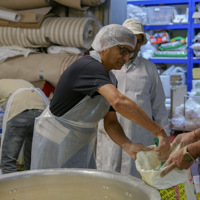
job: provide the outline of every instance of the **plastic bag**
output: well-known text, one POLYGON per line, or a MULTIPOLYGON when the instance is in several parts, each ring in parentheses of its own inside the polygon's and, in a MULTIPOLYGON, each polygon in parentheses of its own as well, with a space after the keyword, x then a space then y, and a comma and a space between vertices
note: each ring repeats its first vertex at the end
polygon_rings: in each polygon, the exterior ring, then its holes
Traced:
POLYGON ((200 124, 200 97, 195 95, 198 95, 200 92, 200 90, 198 89, 193 89, 192 91, 188 93, 189 97, 186 101, 184 107, 184 103, 179 106, 175 108, 174 114, 174 118, 171 119, 171 122, 174 126, 179 127, 183 127, 183 126, 187 129, 195 129, 199 128, 200 124), (185 112, 184 110, 185 108, 185 112))
POLYGON ((147 8, 145 7, 141 7, 130 4, 128 4, 127 7, 127 19, 131 18, 139 20, 143 25, 146 24, 147 24, 147 8))
POLYGON ((194 53, 196 57, 200 57, 200 50, 194 50, 194 53))
POLYGON ((187 57, 187 51, 155 51, 154 56, 155 57, 187 57))
POLYGON ((192 48, 194 50, 200 50, 200 43, 198 42, 193 44, 189 47, 192 48))
POLYGON ((177 42, 169 43, 165 43, 160 45, 159 49, 163 51, 168 50, 175 49, 186 45, 179 41, 175 41, 177 42))
POLYGON ((146 45, 141 46, 140 51, 141 57, 148 59, 152 57, 153 57, 154 53, 156 50, 156 48, 151 44, 149 40, 150 40, 150 36, 147 32, 146 34, 146 38, 147 36, 148 41, 146 45))
POLYGON ((200 176, 199 175, 195 175, 197 176, 194 176, 194 183, 196 191, 197 199, 198 200, 200 200, 200 176))
MULTIPOLYGON (((155 150, 151 150, 153 151, 142 151, 138 153, 137 152, 136 167, 137 169, 141 175, 143 180, 148 184, 158 189, 158 190, 161 195, 161 200, 172 200, 176 199, 187 200, 196 200, 196 197, 194 193, 194 189, 190 183, 189 184, 189 179, 190 169, 186 170, 180 170, 177 168, 175 168, 166 175, 165 176, 161 178, 160 175, 167 167, 162 168, 158 171, 155 171, 155 168, 161 163, 156 157, 155 150)), ((180 146, 178 145, 171 154, 170 157, 174 153, 180 149, 180 146)))
POLYGON ((200 42, 200 32, 194 37, 193 42, 200 42))

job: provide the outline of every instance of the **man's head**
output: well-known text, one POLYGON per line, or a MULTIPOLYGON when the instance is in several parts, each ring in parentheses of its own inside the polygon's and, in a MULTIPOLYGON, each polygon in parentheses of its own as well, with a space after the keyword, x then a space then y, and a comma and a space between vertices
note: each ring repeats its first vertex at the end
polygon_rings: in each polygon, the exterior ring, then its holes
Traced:
POLYGON ((134 56, 131 58, 135 58, 140 50, 141 46, 146 44, 148 40, 147 41, 146 34, 144 32, 144 28, 141 22, 135 19, 127 19, 123 24, 123 26, 127 28, 133 32, 137 38, 137 41, 134 53, 134 56))
POLYGON ((130 57, 134 54, 133 53, 136 43, 136 38, 134 34, 128 29, 127 28, 117 24, 112 24, 103 27, 100 30, 97 34, 92 44, 93 49, 99 52, 99 53, 101 57, 102 63, 108 71, 114 69, 121 69, 125 62, 128 62, 130 57))

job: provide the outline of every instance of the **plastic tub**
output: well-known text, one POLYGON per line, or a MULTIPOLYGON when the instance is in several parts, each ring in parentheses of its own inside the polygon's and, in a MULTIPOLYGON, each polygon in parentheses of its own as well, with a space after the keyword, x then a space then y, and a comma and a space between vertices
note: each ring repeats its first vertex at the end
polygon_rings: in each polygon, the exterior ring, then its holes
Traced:
POLYGON ((148 12, 149 24, 167 24, 172 23, 173 15, 174 8, 169 6, 158 6, 156 7, 148 7, 148 12))

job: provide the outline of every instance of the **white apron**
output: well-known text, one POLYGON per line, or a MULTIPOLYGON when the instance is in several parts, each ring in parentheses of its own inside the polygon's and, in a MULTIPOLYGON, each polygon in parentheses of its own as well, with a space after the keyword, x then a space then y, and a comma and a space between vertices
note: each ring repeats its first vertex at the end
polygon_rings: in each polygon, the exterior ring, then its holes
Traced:
MULTIPOLYGON (((29 90, 34 90, 38 92, 42 97, 43 98, 46 105, 49 105, 49 101, 45 95, 41 90, 42 89, 36 88, 21 88, 17 90, 9 97, 8 101, 7 99, 6 108, 4 113, 3 122, 2 130, 1 147, 2 147, 5 134, 7 121, 11 106, 13 100, 15 96, 16 95, 20 93, 21 92, 29 90)), ((1 162, 2 152, 2 148, 0 148, 0 164, 1 162)), ((5 102, 3 104, 5 107, 5 102)))
MULTIPOLYGON (((147 113, 149 117, 155 116, 155 120, 158 124, 163 125, 164 129, 168 126, 167 111, 165 105, 165 98, 164 93, 160 79, 155 65, 145 59, 136 57, 134 63, 128 68, 124 65, 121 70, 114 70, 114 73, 118 81, 118 89, 121 93, 125 95, 134 101, 147 113)), ((135 164, 135 160, 129 156, 129 155, 110 139, 105 130, 103 124, 103 119, 99 124, 97 139, 97 153, 96 157, 97 169, 102 170, 111 171, 115 171, 141 178, 141 176, 137 170, 135 164)), ((134 143, 142 143, 147 146, 154 144, 154 135, 139 125, 125 118, 117 113, 118 119, 127 137, 134 143)))
POLYGON ((59 168, 96 168, 95 159, 94 161, 93 153, 96 136, 98 122, 106 115, 109 110, 110 104, 102 95, 98 95, 93 98, 87 96, 83 99, 74 107, 66 113, 61 117, 57 117, 53 115, 50 111, 48 106, 39 118, 36 118, 34 130, 34 134, 32 148, 32 152, 31 169, 59 168))
MULTIPOLYGON (((61 117, 56 117, 50 112, 49 107, 44 111, 40 117, 36 119, 35 126, 32 149, 32 156, 31 169, 56 168, 96 168, 96 165, 94 155, 94 147, 96 138, 98 122, 106 115, 109 110, 110 106, 109 102, 101 95, 98 95, 93 98, 87 96, 83 99, 75 106, 61 117)), ((101 63, 101 58, 98 52, 92 50, 89 55, 101 63)), ((116 85, 116 79, 112 72, 109 73, 110 78, 114 85, 116 85)))

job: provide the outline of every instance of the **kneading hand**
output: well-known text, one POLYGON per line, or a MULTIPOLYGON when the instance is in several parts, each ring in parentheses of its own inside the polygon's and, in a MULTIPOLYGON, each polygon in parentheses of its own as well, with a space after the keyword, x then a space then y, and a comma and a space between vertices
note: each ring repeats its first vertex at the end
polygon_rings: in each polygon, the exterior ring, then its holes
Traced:
POLYGON ((158 159, 159 160, 163 162, 164 161, 166 161, 169 157, 171 153, 171 148, 170 143, 168 137, 164 135, 165 136, 160 135, 159 137, 158 135, 159 141, 159 145, 156 149, 155 147, 155 152, 158 159))
POLYGON ((162 167, 162 168, 167 167, 164 172, 162 172, 160 176, 162 177, 169 173, 170 171, 176 167, 180 170, 187 169, 194 163, 192 162, 188 162, 184 159, 183 154, 183 148, 173 154, 165 163, 162 167))
POLYGON ((188 145, 189 144, 195 142, 195 139, 192 132, 188 133, 184 133, 177 135, 177 136, 172 143, 172 150, 179 144, 180 144, 180 148, 181 148, 188 145))
POLYGON ((136 160, 137 159, 136 154, 141 151, 149 151, 153 150, 154 147, 150 147, 143 145, 145 144, 139 143, 125 143, 122 148, 134 159, 136 160))

